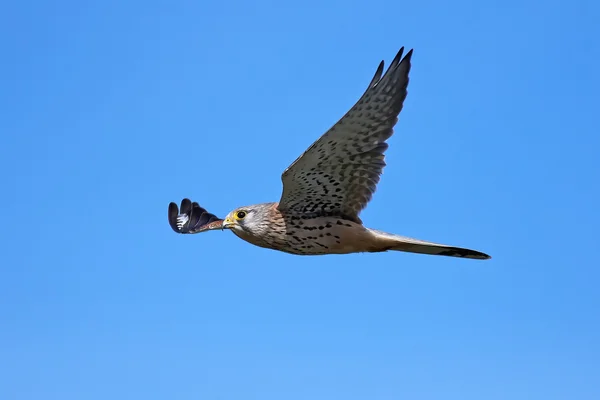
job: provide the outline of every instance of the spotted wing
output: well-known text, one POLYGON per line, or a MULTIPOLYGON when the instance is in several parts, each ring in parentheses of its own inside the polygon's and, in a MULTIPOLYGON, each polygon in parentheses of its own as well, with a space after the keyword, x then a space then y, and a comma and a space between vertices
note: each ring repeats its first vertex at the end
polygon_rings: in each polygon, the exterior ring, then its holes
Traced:
POLYGON ((168 218, 170 226, 176 233, 187 234, 193 234, 203 232, 210 230, 222 229, 223 220, 208 212, 197 203, 184 198, 179 209, 176 203, 170 202, 168 210, 168 218))
POLYGON ((283 191, 278 208, 282 213, 289 212, 302 213, 310 215, 338 215, 360 223, 359 213, 365 207, 372 197, 384 166, 384 153, 388 146, 386 140, 391 136, 406 97, 411 65, 412 49, 402 58, 404 48, 401 48, 386 72, 383 75, 384 62, 382 61, 367 89, 358 101, 341 119, 313 144, 282 173, 283 191))

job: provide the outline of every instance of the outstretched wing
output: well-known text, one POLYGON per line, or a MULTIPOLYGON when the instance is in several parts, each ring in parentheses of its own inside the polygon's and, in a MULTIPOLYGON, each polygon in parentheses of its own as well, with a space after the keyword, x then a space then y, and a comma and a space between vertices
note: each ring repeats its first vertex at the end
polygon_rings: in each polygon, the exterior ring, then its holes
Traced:
POLYGON ((176 233, 187 234, 193 234, 203 232, 210 230, 222 229, 223 220, 217 217, 213 214, 209 213, 196 202, 192 202, 185 197, 181 202, 181 208, 179 211, 177 204, 173 202, 169 203, 168 214, 168 218, 170 226, 176 233))
POLYGON ((359 212, 365 207, 372 197, 384 166, 384 153, 388 146, 385 141, 391 136, 406 97, 411 63, 412 49, 402 58, 404 48, 401 48, 386 72, 382 76, 384 65, 382 61, 367 89, 358 101, 343 117, 286 169, 282 175, 283 191, 278 208, 283 213, 288 212, 301 213, 315 216, 322 215, 338 215, 360 224, 359 212))
POLYGON ((393 234, 373 229, 369 229, 377 238, 383 241, 394 244, 387 249, 392 250, 424 254, 476 259, 490 259, 491 257, 487 254, 471 249, 447 245, 393 234))

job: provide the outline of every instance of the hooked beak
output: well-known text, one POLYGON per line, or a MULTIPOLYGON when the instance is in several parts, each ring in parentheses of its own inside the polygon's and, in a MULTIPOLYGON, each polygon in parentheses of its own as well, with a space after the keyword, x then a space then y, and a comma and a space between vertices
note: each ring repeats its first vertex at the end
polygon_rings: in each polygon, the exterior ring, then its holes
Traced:
POLYGON ((222 229, 232 229, 235 224, 235 223, 231 218, 227 217, 223 222, 222 227, 222 229))

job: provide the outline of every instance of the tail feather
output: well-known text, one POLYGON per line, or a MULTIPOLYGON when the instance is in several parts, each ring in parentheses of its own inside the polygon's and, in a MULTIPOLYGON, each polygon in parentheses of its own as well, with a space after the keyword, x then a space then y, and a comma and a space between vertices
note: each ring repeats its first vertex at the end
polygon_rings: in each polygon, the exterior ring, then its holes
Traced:
POLYGON ((401 251, 415 253, 465 258, 485 260, 492 258, 489 255, 475 250, 457 247, 411 238, 370 229, 371 232, 381 239, 387 239, 388 242, 386 250, 401 251))

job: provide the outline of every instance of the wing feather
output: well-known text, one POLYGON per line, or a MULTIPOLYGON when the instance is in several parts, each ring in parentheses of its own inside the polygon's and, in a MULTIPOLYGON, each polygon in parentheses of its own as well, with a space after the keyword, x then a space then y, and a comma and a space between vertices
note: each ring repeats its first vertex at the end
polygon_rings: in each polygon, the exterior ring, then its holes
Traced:
POLYGON ((282 173, 283 191, 278 208, 283 213, 290 212, 307 214, 312 216, 329 215, 338 215, 360 223, 359 214, 371 199, 385 166, 384 153, 388 147, 386 141, 391 136, 406 97, 411 65, 412 49, 402 58, 404 48, 401 48, 385 73, 383 75, 384 61, 380 63, 372 80, 359 100, 343 117, 315 142, 282 173))
POLYGON ((191 200, 185 198, 181 201, 180 210, 175 202, 170 202, 168 209, 168 220, 171 227, 176 233, 187 234, 193 234, 218 229, 222 229, 223 220, 219 218, 215 215, 208 212, 196 202, 191 202, 191 200))

